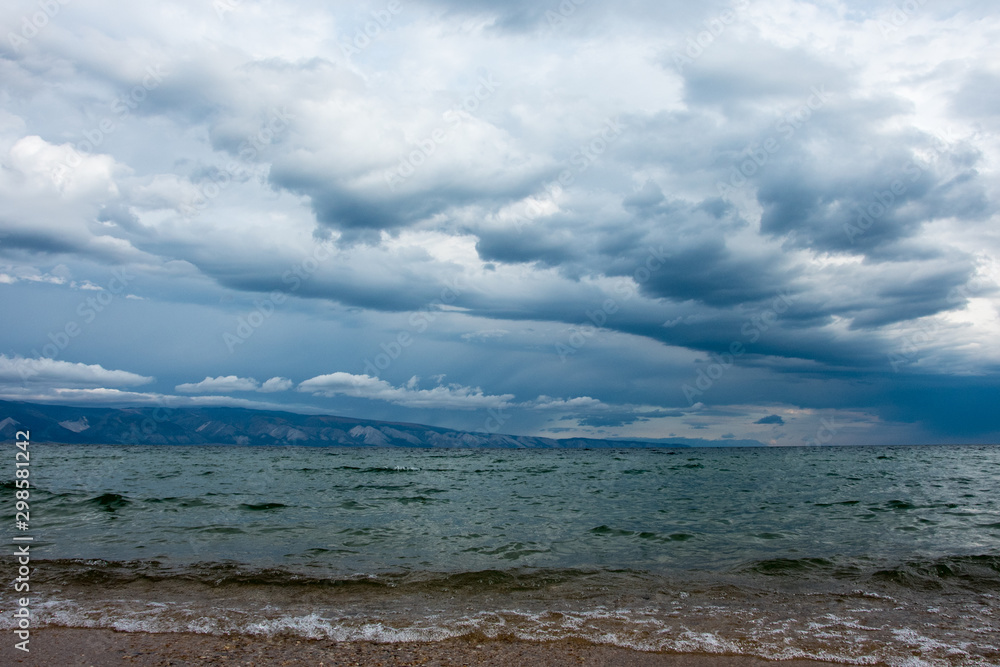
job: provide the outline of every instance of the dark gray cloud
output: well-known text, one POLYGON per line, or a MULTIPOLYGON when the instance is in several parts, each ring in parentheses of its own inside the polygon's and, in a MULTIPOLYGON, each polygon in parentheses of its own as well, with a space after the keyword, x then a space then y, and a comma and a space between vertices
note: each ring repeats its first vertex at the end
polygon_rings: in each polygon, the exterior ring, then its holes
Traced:
POLYGON ((81 251, 80 247, 64 239, 42 233, 22 232, 6 232, 0 240, 0 252, 7 250, 18 250, 30 253, 57 254, 81 251))
POLYGON ((776 425, 780 426, 785 424, 784 419, 779 415, 773 415, 773 414, 762 418, 754 422, 754 424, 761 425, 776 425))
POLYGON ((848 77, 840 65, 802 47, 785 48, 758 38, 751 38, 708 47, 701 56, 687 64, 677 64, 673 55, 666 59, 665 66, 678 67, 684 75, 686 101, 692 106, 718 106, 731 116, 745 113, 766 102, 788 104, 805 102, 812 89, 822 87, 831 91, 845 89, 848 77))

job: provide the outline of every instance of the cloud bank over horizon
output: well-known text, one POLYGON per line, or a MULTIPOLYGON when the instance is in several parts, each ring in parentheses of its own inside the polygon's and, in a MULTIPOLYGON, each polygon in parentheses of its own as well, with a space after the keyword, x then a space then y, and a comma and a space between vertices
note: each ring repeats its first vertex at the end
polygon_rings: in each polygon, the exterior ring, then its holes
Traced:
POLYGON ((267 406, 525 435, 753 439, 775 445, 1000 441, 1000 308, 1000 201, 999 10, 979 0, 948 4, 799 0, 601 3, 398 0, 350 3, 153 1, 140 7, 113 2, 39 4, 16 0, 0 8, 0 299, 7 322, 0 345, 0 398, 106 404, 167 402, 267 406))

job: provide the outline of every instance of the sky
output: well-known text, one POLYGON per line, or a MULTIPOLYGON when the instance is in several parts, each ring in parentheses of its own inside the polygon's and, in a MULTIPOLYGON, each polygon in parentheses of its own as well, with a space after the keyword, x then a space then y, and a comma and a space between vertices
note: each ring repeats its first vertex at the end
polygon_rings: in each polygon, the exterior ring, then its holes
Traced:
POLYGON ((655 0, 407 0, 344 2, 245 0, 108 1, 12 0, 0 11, 0 399, 91 406, 237 406, 421 423, 465 430, 554 437, 752 439, 771 445, 1000 442, 1000 179, 1000 7, 985 0, 883 2, 764 0, 689 2, 655 0))

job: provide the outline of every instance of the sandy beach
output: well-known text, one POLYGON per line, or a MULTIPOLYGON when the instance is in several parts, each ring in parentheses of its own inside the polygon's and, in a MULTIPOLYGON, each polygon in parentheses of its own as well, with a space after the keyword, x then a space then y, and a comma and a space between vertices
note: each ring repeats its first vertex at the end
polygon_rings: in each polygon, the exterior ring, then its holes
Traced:
POLYGON ((127 633, 95 629, 45 628, 32 633, 30 654, 25 655, 9 646, 3 649, 2 664, 53 665, 76 667, 219 665, 252 665, 309 666, 354 665, 369 667, 418 665, 448 667, 487 665, 510 667, 517 665, 534 665, 608 667, 761 667, 780 664, 784 667, 812 667, 835 664, 797 659, 778 663, 749 657, 647 653, 580 642, 538 643, 467 638, 431 643, 380 644, 360 642, 313 641, 290 637, 260 638, 242 636, 222 637, 208 635, 127 633))

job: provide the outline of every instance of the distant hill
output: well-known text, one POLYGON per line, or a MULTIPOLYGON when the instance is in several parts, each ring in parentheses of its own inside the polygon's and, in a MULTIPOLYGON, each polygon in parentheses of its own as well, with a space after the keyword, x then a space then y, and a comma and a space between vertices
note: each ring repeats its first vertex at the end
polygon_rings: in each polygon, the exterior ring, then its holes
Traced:
MULTIPOLYGON (((722 443, 679 438, 675 440, 608 440, 584 438, 559 439, 459 431, 417 424, 364 420, 334 416, 321 416, 237 408, 103 408, 62 406, 0 401, 0 439, 11 440, 17 430, 31 430, 31 441, 70 444, 240 445, 245 446, 277 445, 436 448, 521 448, 544 449, 569 448, 638 448, 708 446, 722 443)), ((758 441, 724 441, 725 446, 761 446, 758 441)))

